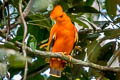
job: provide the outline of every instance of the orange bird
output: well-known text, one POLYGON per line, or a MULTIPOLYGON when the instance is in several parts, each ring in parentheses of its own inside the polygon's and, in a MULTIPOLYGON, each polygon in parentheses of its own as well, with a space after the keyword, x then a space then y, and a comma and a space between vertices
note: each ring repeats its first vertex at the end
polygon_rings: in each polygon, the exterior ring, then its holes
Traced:
MULTIPOLYGON (((63 11, 62 7, 59 5, 57 5, 52 11, 50 15, 50 18, 54 19, 56 23, 55 23, 51 29, 50 34, 49 41, 48 43, 50 51, 55 52, 60 52, 60 53, 65 55, 70 56, 70 55, 75 43, 76 43, 77 39, 77 30, 73 24, 72 24, 71 20, 68 15, 64 12, 63 11)), ((62 69, 63 71, 66 63, 66 61, 56 58, 51 58, 50 61, 50 74, 53 76, 57 77, 61 77, 61 75, 62 69)))

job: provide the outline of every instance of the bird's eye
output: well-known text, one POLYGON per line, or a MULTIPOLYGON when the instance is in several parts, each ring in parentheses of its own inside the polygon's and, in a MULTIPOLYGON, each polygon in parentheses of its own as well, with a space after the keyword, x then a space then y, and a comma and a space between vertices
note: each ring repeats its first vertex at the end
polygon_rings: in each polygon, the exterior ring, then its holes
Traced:
POLYGON ((59 17, 62 18, 64 16, 62 15, 59 17))

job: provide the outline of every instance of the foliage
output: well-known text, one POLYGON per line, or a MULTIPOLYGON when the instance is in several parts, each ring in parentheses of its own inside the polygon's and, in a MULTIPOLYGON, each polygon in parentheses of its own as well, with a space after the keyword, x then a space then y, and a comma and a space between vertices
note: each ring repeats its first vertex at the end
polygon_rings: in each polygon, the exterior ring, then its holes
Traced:
MULTIPOLYGON (((60 4, 71 19, 73 23, 77 26, 79 39, 77 45, 79 47, 81 47, 81 50, 75 49, 73 51, 72 56, 77 59, 79 59, 85 61, 92 62, 97 64, 106 66, 108 61, 109 61, 112 56, 119 48, 120 31, 119 27, 120 27, 119 23, 120 19, 119 17, 120 13, 119 14, 120 6, 120 1, 118 0, 35 0, 35 1, 32 8, 29 13, 25 19, 27 23, 28 28, 26 40, 26 44, 31 48, 32 48, 33 52, 37 49, 40 50, 46 50, 46 48, 44 48, 40 49, 39 46, 45 43, 47 43, 49 37, 49 33, 52 26, 54 22, 49 17, 49 15, 54 6, 60 4), (84 31, 86 30, 91 30, 89 31, 84 31)), ((100 71, 90 68, 87 71, 85 67, 84 67, 80 65, 74 65, 70 63, 68 63, 65 69, 62 73, 62 78, 58 78, 50 77, 47 75, 42 74, 49 68, 45 58, 41 56, 39 56, 34 53, 28 52, 27 53, 28 58, 24 58, 22 54, 22 48, 15 44, 7 43, 7 39, 1 36, 0 39, 0 71, 1 79, 5 77, 7 72, 9 72, 10 76, 10 80, 11 79, 16 75, 19 73, 23 78, 24 70, 24 61, 27 59, 29 63, 28 72, 28 80, 81 80, 90 80, 94 78, 96 78, 100 75, 100 71), (32 63, 31 61, 32 58, 32 63)), ((7 24, 8 24, 8 13, 7 6, 9 3, 10 15, 10 21, 11 25, 16 24, 16 20, 17 20, 20 14, 19 11, 19 5, 18 7, 19 0, 7 0, 10 2, 3 2, 3 0, 0 0, 0 30, 1 30, 5 29, 7 24)), ((24 24, 20 23, 15 26, 15 28, 10 30, 10 34, 8 36, 12 38, 12 40, 8 40, 13 43, 17 41, 22 42, 24 31, 23 25, 24 24)), ((117 76, 113 73, 105 72, 104 80, 115 80, 116 78, 119 80, 117 76)), ((26 7, 29 1, 30 0, 23 0, 23 8, 22 6, 23 12, 26 7)), ((1 34, 6 34, 7 36, 6 32, 4 33, 0 33, 1 34)))

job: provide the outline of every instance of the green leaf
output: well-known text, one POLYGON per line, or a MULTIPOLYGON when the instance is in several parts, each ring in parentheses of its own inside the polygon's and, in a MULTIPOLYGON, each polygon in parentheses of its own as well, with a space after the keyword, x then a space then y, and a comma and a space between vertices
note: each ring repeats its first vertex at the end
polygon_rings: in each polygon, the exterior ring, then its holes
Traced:
MULTIPOLYGON (((35 25, 28 24, 28 32, 27 33, 34 36, 37 41, 37 43, 38 43, 43 40, 47 39, 49 37, 49 33, 48 29, 44 28, 40 28, 39 26, 35 25)), ((23 25, 20 25, 22 26, 18 29, 17 34, 16 36, 21 36, 21 38, 22 38, 23 34, 23 25)), ((28 47, 31 39, 29 37, 27 44, 28 42, 28 47)), ((16 37, 17 39, 18 41, 19 38, 20 37, 16 37)), ((20 41, 21 43, 22 41, 22 39, 20 41)), ((40 23, 39 21, 38 23, 40 23)), ((31 20, 31 19, 30 18, 30 20, 31 20)), ((42 23, 42 22, 41 21, 41 23, 42 23)))
POLYGON ((19 6, 19 0, 9 0, 9 3, 13 4, 11 5, 17 8, 18 10, 19 6))
POLYGON ((24 67, 25 63, 26 60, 31 63, 32 61, 33 60, 29 57, 26 57, 26 58, 21 55, 17 53, 18 54, 12 55, 11 54, 8 58, 9 62, 11 67, 18 67, 16 68, 24 67))
POLYGON ((74 22, 77 22, 79 25, 85 27, 83 28, 88 28, 88 26, 84 21, 77 19, 72 18, 73 23, 74 22))
POLYGON ((111 17, 112 20, 116 15, 117 5, 117 3, 118 5, 117 0, 106 0, 105 5, 108 15, 111 17))
POLYGON ((5 42, 4 47, 1 48, 7 48, 16 50, 20 50, 19 49, 16 45, 11 42, 7 42, 6 40, 6 44, 5 42))
POLYGON ((32 35, 30 35, 31 38, 29 44, 30 48, 34 51, 33 52, 35 51, 37 46, 37 42, 36 38, 32 35))
POLYGON ((98 39, 97 38, 101 35, 99 33, 96 33, 92 34, 88 34, 87 39, 92 40, 98 39))
POLYGON ((81 17, 78 18, 78 19, 86 22, 90 25, 89 28, 89 29, 93 28, 91 29, 96 30, 98 28, 97 25, 96 25, 92 22, 91 22, 86 18, 81 16, 81 17))
MULTIPOLYGON (((74 5, 72 6, 79 5, 85 5, 85 1, 81 0, 72 0, 72 2, 70 4, 74 5)), ((69 0, 69 1, 70 1, 71 0, 69 0)))
POLYGON ((105 38, 104 36, 103 40, 107 39, 111 39, 118 38, 120 35, 120 29, 111 29, 109 30, 105 30, 104 32, 105 38))
POLYGON ((86 2, 86 6, 91 6, 95 0, 87 0, 86 2))
POLYGON ((13 42, 18 41, 22 41, 23 37, 24 36, 18 36, 20 35, 17 36, 12 40, 13 42))
POLYGON ((73 23, 74 22, 75 22, 79 24, 79 25, 85 27, 83 28, 88 28, 89 27, 89 23, 83 20, 78 18, 78 17, 82 15, 80 14, 75 15, 69 14, 68 14, 70 17, 73 23))
POLYGON ((84 6, 78 5, 80 6, 75 6, 71 8, 68 9, 68 12, 73 13, 81 13, 79 12, 86 13, 99 13, 95 8, 88 6, 84 6))
POLYGON ((108 60, 109 60, 113 53, 113 45, 115 45, 115 44, 114 40, 113 42, 110 42, 102 46, 100 46, 101 43, 96 41, 92 41, 94 42, 88 43, 88 60, 95 63, 102 65, 106 65, 108 60))
POLYGON ((11 55, 8 57, 8 62, 9 62, 11 67, 18 67, 16 68, 24 67, 25 63, 25 60, 23 56, 19 56, 11 55))
POLYGON ((50 66, 48 65, 50 64, 46 64, 45 58, 42 57, 37 55, 38 56, 36 56, 32 58, 37 60, 33 61, 32 65, 27 67, 29 68, 28 74, 32 74, 33 73, 34 75, 35 71, 37 71, 41 70, 45 68, 48 69, 46 67, 50 66))
MULTIPOLYGON (((38 74, 34 76, 31 76, 27 79, 32 80, 45 80, 43 76, 39 74, 38 74)), ((47 79, 46 78, 46 80, 47 80, 47 79)))
POLYGON ((7 65, 3 63, 0 63, 0 76, 2 76, 2 77, 6 75, 7 71, 7 65))
POLYGON ((26 58, 18 52, 14 50, 10 49, 6 49, 2 48, 0 50, 0 60, 7 61, 8 61, 9 65, 12 67, 24 67, 25 61, 28 60, 26 61, 31 62, 32 59, 30 57, 26 57, 26 58), (4 59, 4 57, 5 57, 5 58, 4 59))
POLYGON ((37 42, 30 42, 29 44, 31 49, 32 49, 33 52, 36 50, 37 42))
POLYGON ((28 24, 34 26, 40 27, 41 28, 45 28, 49 30, 50 30, 51 24, 50 23, 50 19, 48 19, 48 15, 38 14, 34 14, 36 15, 31 15, 27 17, 28 24))
POLYGON ((94 23, 102 29, 106 29, 104 28, 108 27, 109 24, 108 21, 94 21, 94 23))
POLYGON ((46 10, 49 4, 49 1, 47 0, 35 0, 35 1, 31 10, 35 12, 43 10, 46 10))
POLYGON ((101 47, 99 42, 95 41, 91 42, 93 43, 88 43, 88 59, 91 63, 92 62, 96 63, 98 58, 99 55, 100 57, 101 50, 100 52, 101 47))

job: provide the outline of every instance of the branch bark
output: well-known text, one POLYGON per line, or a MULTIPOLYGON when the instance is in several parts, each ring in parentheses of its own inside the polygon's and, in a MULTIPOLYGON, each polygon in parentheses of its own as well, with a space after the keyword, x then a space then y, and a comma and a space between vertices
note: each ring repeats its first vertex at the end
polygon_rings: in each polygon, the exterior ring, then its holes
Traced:
MULTIPOLYGON (((19 8, 20 16, 21 20, 24 25, 24 32, 22 44, 22 49, 24 57, 26 58, 27 54, 26 53, 25 47, 26 48, 25 40, 27 33, 27 25, 24 19, 24 17, 22 11, 22 0, 20 0, 19 4, 19 8)), ((26 59, 25 63, 24 76, 23 80, 26 80, 27 78, 28 64, 26 59)))
POLYGON ((7 30, 6 39, 6 41, 10 32, 10 12, 8 0, 4 0, 4 3, 7 2, 7 7, 6 5, 7 9, 7 13, 8 17, 7 23, 6 27, 7 25, 7 30))
MULTIPOLYGON (((99 70, 103 71, 107 71, 120 72, 120 67, 111 67, 98 65, 90 62, 87 62, 73 58, 70 60, 69 57, 68 57, 64 55, 62 55, 58 53, 54 53, 45 51, 35 50, 35 51, 34 53, 30 47, 26 47, 27 50, 38 55, 40 55, 46 57, 53 57, 63 59, 74 64, 78 64, 84 66, 93 68, 99 70)), ((22 45, 20 42, 16 41, 16 45, 17 43, 19 46, 23 46, 22 45)))

